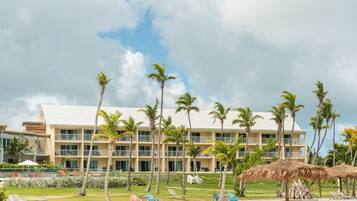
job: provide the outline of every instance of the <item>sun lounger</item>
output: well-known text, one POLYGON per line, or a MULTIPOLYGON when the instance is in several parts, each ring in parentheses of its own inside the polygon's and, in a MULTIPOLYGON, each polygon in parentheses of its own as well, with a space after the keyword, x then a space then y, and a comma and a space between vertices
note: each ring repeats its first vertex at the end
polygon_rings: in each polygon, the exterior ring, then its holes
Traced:
POLYGON ((228 195, 228 201, 238 201, 238 196, 235 196, 231 193, 226 194, 228 195))
POLYGON ((183 196, 177 195, 177 193, 172 189, 168 189, 169 195, 170 193, 169 199, 180 199, 184 200, 186 198, 183 196))
POLYGON ((9 195, 7 200, 10 201, 25 201, 23 200, 17 195, 9 195))
POLYGON ((351 196, 347 196, 345 193, 341 192, 331 192, 331 197, 332 195, 331 199, 334 200, 346 200, 354 198, 351 196))
POLYGON ((145 197, 147 200, 148 201, 159 201, 159 200, 150 194, 146 194, 145 197))

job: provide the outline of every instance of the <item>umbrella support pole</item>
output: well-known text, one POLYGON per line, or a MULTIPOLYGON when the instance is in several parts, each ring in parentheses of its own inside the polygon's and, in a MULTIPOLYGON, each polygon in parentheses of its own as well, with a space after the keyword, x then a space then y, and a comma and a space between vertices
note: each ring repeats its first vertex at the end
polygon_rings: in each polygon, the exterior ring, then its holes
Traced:
POLYGON ((321 180, 319 177, 318 181, 319 195, 320 199, 322 197, 322 193, 321 184, 321 180))
POLYGON ((289 188, 288 181, 284 181, 285 195, 285 201, 289 201, 289 196, 290 198, 289 192, 289 188))

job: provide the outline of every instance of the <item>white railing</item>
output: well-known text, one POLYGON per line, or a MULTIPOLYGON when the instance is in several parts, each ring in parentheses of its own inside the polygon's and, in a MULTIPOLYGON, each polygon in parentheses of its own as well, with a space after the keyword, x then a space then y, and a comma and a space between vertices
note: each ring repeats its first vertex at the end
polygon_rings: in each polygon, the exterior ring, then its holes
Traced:
MULTIPOLYGON (((92 156, 106 156, 104 157, 108 156, 108 150, 92 150, 92 156)), ((87 156, 89 155, 89 150, 84 150, 84 155, 87 156)))
POLYGON ((226 143, 234 143, 235 142, 235 138, 233 137, 216 137, 215 139, 218 141, 222 141, 226 143))
MULTIPOLYGON (((293 138, 292 141, 292 144, 295 145, 304 145, 304 140, 303 139, 293 138)), ((285 144, 289 145, 291 141, 291 139, 287 138, 284 138, 284 140, 285 144)))
POLYGON ((78 134, 63 134, 59 133, 55 135, 56 140, 62 140, 71 141, 75 141, 80 140, 80 135, 78 134))
POLYGON ((151 150, 139 150, 138 153, 139 156, 151 156, 151 150))
POLYGON ((191 136, 191 141, 194 143, 210 143, 212 141, 212 137, 206 136, 191 136))
POLYGON ((56 149, 55 154, 61 156, 78 156, 79 154, 79 150, 75 149, 56 149))
POLYGON ((171 151, 166 151, 166 154, 164 155, 169 156, 176 156, 176 152, 178 156, 182 156, 182 152, 183 153, 180 149, 179 151, 169 150, 171 151))

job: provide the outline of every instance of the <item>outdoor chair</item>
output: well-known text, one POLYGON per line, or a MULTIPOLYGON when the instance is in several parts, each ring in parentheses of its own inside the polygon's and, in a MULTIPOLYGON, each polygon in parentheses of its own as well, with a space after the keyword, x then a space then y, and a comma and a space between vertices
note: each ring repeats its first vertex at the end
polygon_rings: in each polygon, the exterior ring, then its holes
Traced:
POLYGON ((228 195, 228 201, 238 201, 238 196, 235 196, 231 193, 226 194, 228 195))
POLYGON ((177 195, 177 193, 173 190, 175 189, 168 189, 169 195, 170 193, 169 199, 180 199, 184 200, 186 198, 183 196, 177 195))
POLYGON ((146 194, 145 199, 146 197, 147 201, 159 201, 159 200, 150 194, 146 194))
POLYGON ((25 201, 23 200, 17 195, 9 195, 7 200, 10 201, 25 201))

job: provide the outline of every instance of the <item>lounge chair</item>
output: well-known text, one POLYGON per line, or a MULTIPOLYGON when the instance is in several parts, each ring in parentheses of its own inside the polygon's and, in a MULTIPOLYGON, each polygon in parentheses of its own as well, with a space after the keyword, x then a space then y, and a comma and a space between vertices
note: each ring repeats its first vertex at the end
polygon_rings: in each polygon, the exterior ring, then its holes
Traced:
POLYGON ((170 193, 169 199, 180 199, 185 200, 185 197, 183 196, 177 195, 177 193, 173 190, 175 189, 168 189, 169 195, 170 193))
POLYGON ((228 201, 238 201, 238 196, 235 196, 231 193, 226 194, 228 195, 228 201))
POLYGON ((159 200, 150 194, 146 194, 145 197, 147 200, 148 201, 159 201, 159 200))
POLYGON ((350 196, 347 196, 345 193, 341 192, 331 192, 331 197, 332 195, 331 199, 334 200, 344 200, 351 199, 354 197, 350 196))
POLYGON ((10 201, 25 201, 23 200, 17 195, 9 195, 7 200, 10 201))
POLYGON ((213 193, 212 198, 213 201, 219 201, 219 194, 217 193, 213 193))

